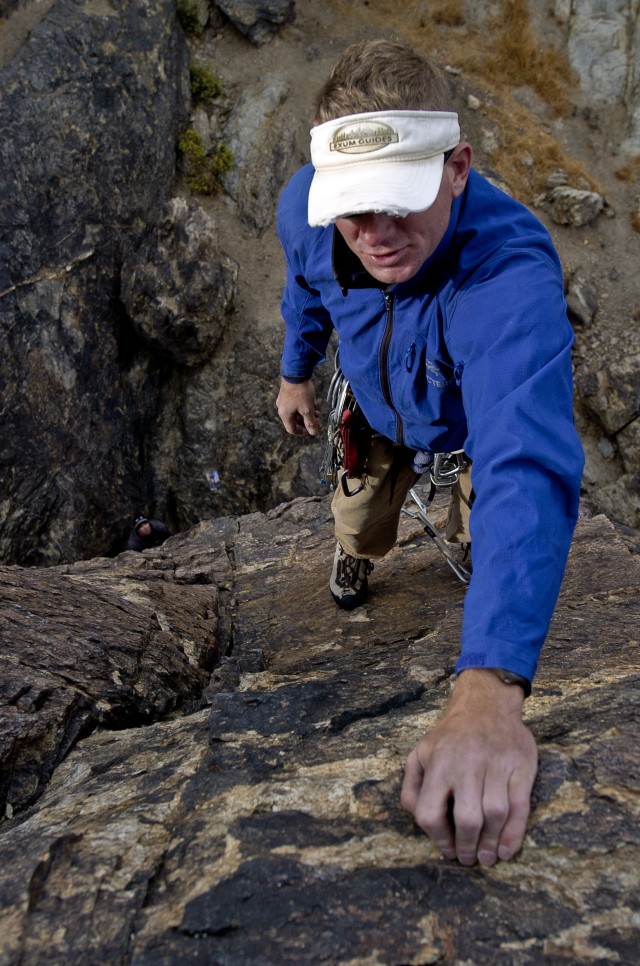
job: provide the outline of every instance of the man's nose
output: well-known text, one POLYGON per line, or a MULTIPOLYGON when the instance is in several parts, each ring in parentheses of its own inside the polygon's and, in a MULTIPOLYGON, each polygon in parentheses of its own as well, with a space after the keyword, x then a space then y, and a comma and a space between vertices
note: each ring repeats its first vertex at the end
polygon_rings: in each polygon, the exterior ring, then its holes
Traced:
POLYGON ((394 220, 392 216, 383 212, 368 212, 357 216, 358 229, 362 240, 370 244, 378 243, 386 237, 389 233, 394 224, 394 220))

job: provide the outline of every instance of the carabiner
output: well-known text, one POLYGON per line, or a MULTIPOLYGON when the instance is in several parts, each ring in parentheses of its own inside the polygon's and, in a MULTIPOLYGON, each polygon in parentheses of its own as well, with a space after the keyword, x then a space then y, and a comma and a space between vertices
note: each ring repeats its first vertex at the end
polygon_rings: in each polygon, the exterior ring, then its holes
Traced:
POLYGON ((365 484, 364 480, 353 490, 349 490, 347 479, 347 470, 344 470, 340 477, 341 486, 345 496, 350 497, 354 496, 360 492, 365 489, 365 484))

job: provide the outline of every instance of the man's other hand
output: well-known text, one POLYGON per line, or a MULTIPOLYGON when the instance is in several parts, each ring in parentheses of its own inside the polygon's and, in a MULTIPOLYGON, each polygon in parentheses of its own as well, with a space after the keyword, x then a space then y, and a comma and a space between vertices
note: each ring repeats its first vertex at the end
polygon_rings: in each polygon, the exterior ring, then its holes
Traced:
POLYGON ((509 860, 521 849, 530 808, 531 792, 537 771, 537 750, 533 736, 522 722, 523 690, 517 685, 503 683, 492 671, 470 669, 461 673, 456 682, 448 707, 433 729, 419 742, 407 759, 401 797, 402 805, 413 814, 417 823, 431 838, 447 859, 457 859, 462 865, 493 865, 498 859, 509 860))
POLYGON ((295 384, 289 383, 282 379, 276 405, 279 417, 288 433, 298 436, 304 436, 306 432, 313 437, 319 433, 319 413, 315 407, 315 391, 311 380, 295 384))

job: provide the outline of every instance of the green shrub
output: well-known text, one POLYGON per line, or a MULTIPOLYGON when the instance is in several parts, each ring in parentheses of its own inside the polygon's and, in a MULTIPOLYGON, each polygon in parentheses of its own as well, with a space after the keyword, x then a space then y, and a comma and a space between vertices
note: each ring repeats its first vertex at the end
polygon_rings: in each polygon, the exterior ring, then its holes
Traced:
POLYGON ((191 191, 198 194, 217 194, 221 189, 220 176, 231 170, 234 164, 233 155, 229 148, 225 145, 218 146, 212 153, 208 155, 201 135, 193 129, 187 129, 180 137, 178 143, 178 149, 182 162, 185 180, 191 191))
POLYGON ((234 159, 232 151, 226 145, 222 144, 214 151, 210 158, 211 167, 215 177, 217 177, 232 170, 234 166, 234 159))
POLYGON ((223 89, 220 81, 207 66, 192 64, 190 70, 190 82, 192 98, 194 105, 205 103, 220 95, 223 89))
POLYGON ((203 29, 199 21, 197 4, 192 0, 177 0, 176 11, 178 19, 182 27, 186 34, 198 36, 201 34, 203 29))

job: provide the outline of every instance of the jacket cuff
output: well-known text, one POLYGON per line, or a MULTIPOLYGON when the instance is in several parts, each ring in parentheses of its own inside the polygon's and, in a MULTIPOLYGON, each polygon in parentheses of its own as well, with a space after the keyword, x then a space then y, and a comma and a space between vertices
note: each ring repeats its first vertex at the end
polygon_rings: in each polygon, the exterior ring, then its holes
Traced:
POLYGON ((308 376, 293 376, 281 374, 283 380, 288 383, 293 384, 300 384, 307 381, 312 377, 308 376))

